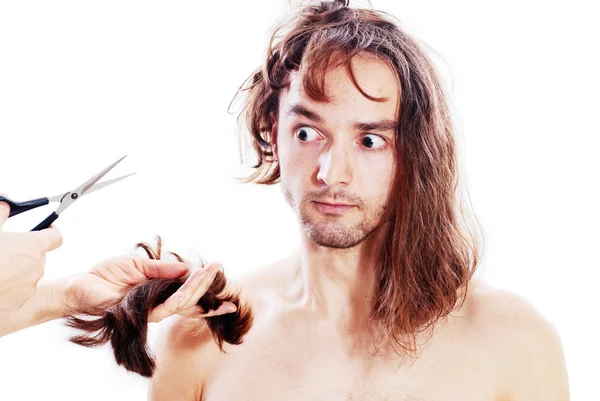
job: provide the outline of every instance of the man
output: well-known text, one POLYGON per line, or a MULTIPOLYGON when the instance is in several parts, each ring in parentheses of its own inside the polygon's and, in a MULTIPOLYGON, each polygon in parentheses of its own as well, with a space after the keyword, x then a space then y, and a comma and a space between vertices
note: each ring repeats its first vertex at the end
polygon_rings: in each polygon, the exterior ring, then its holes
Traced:
POLYGON ((463 220, 456 191, 457 167, 452 126, 443 92, 430 62, 416 42, 383 13, 350 8, 345 0, 308 5, 275 32, 264 66, 253 75, 245 112, 258 162, 250 181, 266 184, 280 182, 284 197, 298 216, 302 237, 298 252, 241 280, 238 284, 254 310, 254 324, 241 345, 227 346, 221 354, 208 329, 198 319, 176 316, 165 329, 156 348, 157 368, 148 388, 151 400, 461 400, 526 400, 563 401, 569 398, 565 365, 559 338, 553 327, 525 301, 511 294, 489 288, 473 279, 479 251, 463 220))

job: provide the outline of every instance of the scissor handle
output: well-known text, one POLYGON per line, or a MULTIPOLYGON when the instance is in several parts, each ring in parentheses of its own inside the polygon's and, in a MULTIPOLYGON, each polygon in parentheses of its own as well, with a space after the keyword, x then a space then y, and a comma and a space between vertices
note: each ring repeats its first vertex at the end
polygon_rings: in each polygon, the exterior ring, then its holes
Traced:
POLYGON ((0 196, 0 201, 5 202, 9 205, 10 209, 9 217, 11 217, 32 209, 49 204, 49 200, 47 197, 21 202, 16 202, 6 197, 0 196))
POLYGON ((30 231, 39 231, 48 228, 59 216, 56 212, 52 212, 50 215, 30 231))

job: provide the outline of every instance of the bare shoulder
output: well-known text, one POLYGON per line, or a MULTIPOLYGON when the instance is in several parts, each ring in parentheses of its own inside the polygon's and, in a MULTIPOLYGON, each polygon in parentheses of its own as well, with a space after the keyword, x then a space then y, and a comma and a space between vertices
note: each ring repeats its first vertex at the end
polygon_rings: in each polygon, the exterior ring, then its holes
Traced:
POLYGON ((272 305, 275 300, 281 298, 281 290, 285 287, 285 283, 290 279, 290 271, 287 259, 282 259, 271 263, 262 267, 229 280, 235 288, 239 289, 241 295, 245 301, 250 302, 255 314, 261 314, 267 306, 272 305))
MULTIPOLYGON (((202 387, 205 380, 210 374, 211 370, 215 370, 221 359, 222 352, 218 347, 211 332, 203 319, 194 319, 181 316, 173 316, 160 323, 157 329, 157 339, 152 347, 157 366, 153 376, 149 383, 149 399, 154 401, 171 400, 201 400, 202 387)), ((282 279, 278 269, 280 263, 275 263, 237 277, 227 277, 227 289, 240 294, 240 301, 246 304, 252 309, 255 325, 258 318, 264 313, 266 305, 272 304, 271 299, 276 291, 278 280, 282 279)))
POLYGON ((505 289, 496 288, 486 283, 480 282, 473 285, 470 290, 465 304, 466 310, 472 322, 481 328, 485 328, 500 332, 511 339, 525 340, 544 338, 548 340, 553 339, 558 340, 558 334, 553 324, 527 299, 521 295, 505 289))
POLYGON ((569 393, 566 366, 560 336, 555 327, 531 302, 524 297, 508 290, 495 288, 485 283, 476 283, 470 291, 464 306, 471 327, 475 328, 474 332, 486 337, 485 343, 493 348, 486 350, 498 357, 497 361, 507 374, 509 393, 512 394, 511 400, 569 400, 569 393))
POLYGON ((521 295, 508 290, 494 287, 487 283, 481 281, 474 283, 470 286, 469 293, 466 303, 470 316, 478 322, 487 324, 500 323, 498 319, 504 320, 504 323, 526 325, 530 326, 541 325, 548 325, 549 323, 534 306, 531 302, 521 295))
POLYGON ((156 368, 153 376, 148 383, 149 400, 157 401, 166 400, 199 400, 201 394, 202 378, 214 359, 215 347, 210 345, 213 343, 212 334, 203 320, 189 318, 181 316, 173 316, 160 323, 160 327, 156 327, 158 334, 156 342, 152 345, 152 351, 155 356, 156 368))

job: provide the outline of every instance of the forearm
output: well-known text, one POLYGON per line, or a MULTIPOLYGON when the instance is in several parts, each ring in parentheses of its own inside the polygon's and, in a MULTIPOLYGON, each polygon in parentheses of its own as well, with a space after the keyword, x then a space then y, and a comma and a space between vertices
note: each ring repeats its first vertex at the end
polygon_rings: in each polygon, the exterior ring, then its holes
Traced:
POLYGON ((64 300, 64 290, 69 278, 54 279, 56 280, 41 281, 38 285, 35 295, 31 298, 18 310, 8 312, 0 311, 0 337, 17 331, 32 326, 52 320, 61 318, 67 315, 68 309, 64 300))

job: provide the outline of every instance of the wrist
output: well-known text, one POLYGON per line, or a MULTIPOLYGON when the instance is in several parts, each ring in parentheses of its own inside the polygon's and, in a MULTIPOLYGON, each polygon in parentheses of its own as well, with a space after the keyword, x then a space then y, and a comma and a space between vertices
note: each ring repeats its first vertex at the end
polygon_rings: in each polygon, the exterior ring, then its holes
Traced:
POLYGON ((0 337, 22 329, 53 320, 63 318, 72 312, 65 301, 65 295, 70 277, 58 279, 38 282, 35 295, 26 302, 20 309, 16 311, 0 313, 0 337))
POLYGON ((46 312, 49 318, 48 320, 53 319, 63 318, 70 314, 74 311, 68 302, 68 290, 71 277, 65 277, 48 281, 46 285, 50 289, 49 294, 48 307, 46 312))

